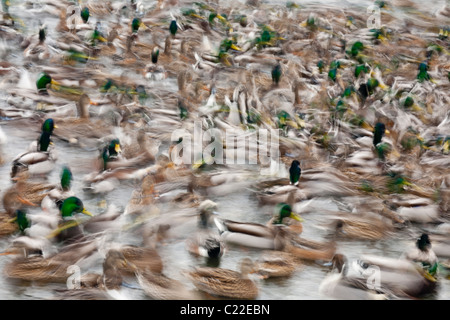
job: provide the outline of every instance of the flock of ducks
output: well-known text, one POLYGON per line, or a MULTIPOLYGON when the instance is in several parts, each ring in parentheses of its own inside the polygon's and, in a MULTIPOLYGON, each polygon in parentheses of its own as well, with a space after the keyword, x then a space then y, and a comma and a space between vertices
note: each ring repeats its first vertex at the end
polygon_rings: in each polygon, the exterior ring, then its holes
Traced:
MULTIPOLYGON (((1 131, 1 166, 10 166, 10 185, 3 193, 0 233, 7 246, 1 254, 4 278, 14 281, 67 284, 69 267, 95 271, 81 274, 74 287, 54 291, 55 299, 120 299, 123 286, 132 282, 151 299, 257 299, 267 278, 290 277, 307 263, 328 273, 317 287, 324 298, 351 299, 420 298, 436 292, 440 281, 447 281, 450 255, 449 219, 450 201, 450 71, 448 25, 450 10, 446 6, 429 15, 397 1, 375 1, 380 8, 382 25, 374 29, 367 28, 365 15, 356 8, 307 7, 291 2, 269 5, 257 1, 199 2, 159 0, 145 7, 133 1, 63 1, 41 1, 37 8, 26 0, 15 8, 7 1, 2 1, 1 89, 9 95, 0 108, 2 123, 29 132, 29 147, 8 162, 6 135, 1 131), (236 170, 236 164, 210 164, 206 158, 197 163, 175 163, 170 155, 185 138, 172 139, 177 129, 195 132, 194 122, 201 123, 203 130, 215 128, 240 140, 259 129, 278 130, 280 159, 257 158, 258 170, 236 170), (351 262, 340 248, 341 241, 373 242, 406 238, 412 249, 399 258, 363 256, 351 262), (274 213, 263 223, 229 218, 216 201, 232 192, 248 191, 258 204, 274 213), (167 276, 165 258, 159 252, 166 242, 184 240, 187 252, 208 262, 183 271, 178 280, 167 276), (136 186, 125 209, 109 205, 98 215, 89 211, 82 199, 107 194, 129 182, 136 186), (90 171, 82 178, 72 175, 71 166, 80 164, 60 162, 62 145, 92 154, 91 161, 83 166, 90 171), (244 258, 235 270, 219 267, 229 251, 245 248, 261 253, 259 259, 244 258), (305 220, 322 214, 327 222, 322 242, 305 237, 305 220), (43 18, 46 24, 28 25, 15 14, 22 9, 43 18), (324 197, 332 200, 337 210, 313 207, 312 201, 324 197), (376 283, 369 282, 367 274, 372 270, 381 272, 376 283), (404 19, 397 19, 391 8, 403 10, 404 19), (49 178, 57 170, 61 170, 56 184, 49 178), (76 178, 83 186, 79 192, 72 187, 76 178), (136 241, 121 240, 131 233, 136 241)), ((226 151, 244 151, 227 144, 226 151)), ((260 140, 248 144, 257 151, 260 140)))

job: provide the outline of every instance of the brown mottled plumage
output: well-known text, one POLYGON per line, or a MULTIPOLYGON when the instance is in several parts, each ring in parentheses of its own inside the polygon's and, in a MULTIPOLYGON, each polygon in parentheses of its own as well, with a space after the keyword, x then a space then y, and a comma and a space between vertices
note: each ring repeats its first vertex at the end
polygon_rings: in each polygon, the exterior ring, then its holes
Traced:
POLYGON ((188 277, 199 290, 215 296, 225 297, 235 299, 256 299, 259 293, 259 290, 255 282, 248 277, 248 274, 254 272, 254 266, 252 261, 248 258, 244 258, 241 263, 241 271, 239 272, 232 270, 220 268, 206 267, 198 267, 187 273, 188 277))

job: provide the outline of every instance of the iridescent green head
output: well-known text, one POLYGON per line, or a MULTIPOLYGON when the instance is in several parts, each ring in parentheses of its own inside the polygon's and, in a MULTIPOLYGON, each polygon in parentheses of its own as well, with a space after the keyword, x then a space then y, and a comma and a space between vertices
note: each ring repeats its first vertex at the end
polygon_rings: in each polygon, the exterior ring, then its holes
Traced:
POLYGON ((290 205, 285 203, 279 203, 274 207, 273 218, 274 216, 273 223, 274 224, 284 224, 283 220, 286 218, 290 218, 294 219, 298 221, 302 221, 302 220, 299 216, 292 212, 292 209, 290 205))
POLYGON ((290 167, 289 171, 290 179, 290 183, 294 185, 298 185, 301 174, 300 162, 297 160, 293 160, 290 167))
POLYGON ((43 92, 41 93, 47 92, 47 88, 52 82, 53 81, 51 76, 48 74, 44 72, 43 72, 39 74, 36 83, 36 85, 38 92, 43 92))
POLYGON ((141 20, 140 19, 136 17, 132 21, 131 27, 132 33, 137 33, 141 24, 141 20))
POLYGON ((16 211, 16 221, 18 225, 20 231, 23 232, 28 228, 30 227, 30 222, 27 216, 27 215, 26 211, 19 209, 17 210, 16 211))
POLYGON ((75 214, 78 213, 82 213, 91 216, 93 215, 85 209, 84 206, 83 202, 77 197, 72 197, 66 198, 60 205, 60 211, 63 218, 71 217, 75 214))
POLYGON ((84 23, 87 23, 89 19, 90 15, 90 12, 88 7, 83 7, 83 8, 80 12, 81 17, 84 23))
POLYGON ((53 132, 54 128, 58 128, 57 127, 55 124, 53 119, 51 118, 45 120, 42 126, 42 132, 49 132, 51 135, 53 132))
POLYGON ((61 175, 61 189, 65 191, 70 190, 73 178, 73 176, 71 170, 66 166, 64 166, 61 175))
POLYGON ((108 147, 108 151, 110 156, 116 156, 121 152, 121 148, 120 141, 119 139, 112 139, 108 147))
POLYGON ((363 42, 357 41, 352 45, 350 52, 351 56, 354 57, 358 56, 358 55, 364 48, 363 42))

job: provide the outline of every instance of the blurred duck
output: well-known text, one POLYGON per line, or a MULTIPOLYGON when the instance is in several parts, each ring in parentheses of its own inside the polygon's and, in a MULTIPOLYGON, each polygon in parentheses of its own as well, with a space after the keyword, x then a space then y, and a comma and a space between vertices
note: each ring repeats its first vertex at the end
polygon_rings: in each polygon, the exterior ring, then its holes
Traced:
POLYGON ((328 274, 321 282, 319 288, 319 293, 326 297, 336 299, 363 300, 387 300, 387 295, 381 291, 372 290, 367 287, 367 279, 354 276, 348 274, 349 267, 347 258, 341 254, 335 254, 331 262, 332 269, 328 274))
POLYGON ((9 279, 18 279, 27 281, 66 283, 70 274, 67 272, 69 267, 73 265, 82 265, 84 259, 95 253, 99 247, 96 240, 67 245, 58 252, 46 257, 40 254, 28 256, 23 254, 23 248, 19 247, 11 248, 11 252, 6 253, 15 256, 12 261, 7 262, 3 270, 5 276, 9 279))
POLYGON ((71 196, 67 198, 62 200, 57 200, 57 204, 58 210, 60 214, 58 218, 59 220, 58 228, 54 230, 49 234, 48 233, 47 238, 51 239, 55 237, 57 238, 58 242, 70 243, 78 241, 84 238, 84 233, 82 228, 82 224, 85 220, 78 217, 77 214, 81 214, 86 215, 92 217, 92 213, 86 210, 82 201, 82 200, 75 196, 71 196))
POLYGON ((60 300, 106 300, 125 299, 125 296, 121 295, 120 290, 123 284, 123 278, 120 270, 123 266, 127 266, 128 262, 122 253, 119 251, 111 249, 107 253, 102 265, 103 274, 89 273, 81 275, 80 282, 73 289, 57 290, 56 293, 55 299, 60 300))
POLYGON ((10 174, 11 178, 16 177, 19 172, 27 171, 31 175, 43 175, 48 173, 52 171, 54 167, 57 157, 56 151, 52 144, 51 139, 51 132, 43 131, 38 141, 38 149, 35 151, 29 151, 20 154, 13 159, 12 164, 11 172, 10 174))
POLYGON ((214 218, 217 227, 221 233, 221 237, 225 243, 233 244, 241 246, 247 246, 261 249, 276 250, 283 250, 286 246, 292 236, 297 236, 302 229, 301 225, 292 223, 292 227, 283 223, 290 223, 291 219, 295 221, 301 221, 301 218, 291 211, 291 207, 287 204, 280 204, 274 208, 274 217, 265 225, 249 222, 240 222, 224 219, 214 218))
POLYGON ((254 263, 248 257, 241 260, 241 268, 240 272, 232 270, 214 267, 197 267, 190 271, 185 272, 186 277, 191 280, 197 289, 210 295, 234 299, 256 299, 259 293, 259 289, 254 281, 249 278, 249 274, 254 272, 254 263))
POLYGON ((380 271, 378 280, 380 281, 379 286, 396 297, 405 298, 420 298, 432 293, 435 291, 438 283, 436 278, 431 274, 420 266, 410 260, 402 258, 390 258, 378 256, 364 256, 359 259, 357 264, 354 267, 362 273, 375 269, 380 271))
POLYGON ((211 217, 214 213, 214 211, 217 207, 217 204, 209 200, 205 200, 198 206, 199 214, 199 231, 195 234, 186 240, 186 245, 189 252, 195 255, 213 259, 217 259, 223 256, 225 249, 224 245, 218 232, 211 231, 211 223, 212 225, 211 217))
POLYGON ((281 251, 271 250, 271 251, 262 252, 264 253, 255 261, 255 274, 258 274, 264 279, 280 277, 287 277, 293 274, 297 270, 299 269, 299 264, 295 257, 289 253, 281 251))
POLYGON ((4 209, 9 216, 13 217, 17 209, 23 208, 28 206, 32 207, 36 207, 40 205, 42 201, 54 187, 54 185, 45 183, 37 182, 30 180, 28 172, 20 172, 13 180, 13 184, 4 192, 2 200, 4 209))

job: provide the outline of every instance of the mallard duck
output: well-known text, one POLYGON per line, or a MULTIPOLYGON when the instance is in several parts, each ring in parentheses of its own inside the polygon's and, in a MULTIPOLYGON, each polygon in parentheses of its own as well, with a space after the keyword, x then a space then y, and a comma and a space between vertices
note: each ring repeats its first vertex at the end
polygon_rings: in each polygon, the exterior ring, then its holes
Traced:
POLYGON ((188 251, 195 255, 202 256, 208 258, 216 259, 223 256, 225 249, 224 245, 218 232, 214 232, 210 227, 212 223, 211 218, 218 205, 210 200, 204 200, 199 206, 199 231, 195 234, 186 240, 186 244, 188 251))
POLYGON ((335 236, 350 239, 377 240, 387 238, 393 235, 394 229, 393 224, 386 221, 377 215, 366 214, 362 213, 358 214, 338 213, 336 215, 332 215, 329 217, 332 222, 332 226, 334 227, 335 236))
POLYGON ((291 275, 298 269, 299 265, 298 260, 294 256, 287 252, 272 250, 263 252, 263 253, 255 262, 254 268, 255 270, 255 274, 259 274, 264 279, 272 278, 277 277, 286 277, 291 275))
POLYGON ((47 235, 47 238, 51 239, 55 237, 57 238, 58 242, 62 242, 67 243, 75 242, 83 238, 84 234, 82 228, 83 219, 77 219, 76 214, 80 213, 91 217, 94 216, 90 212, 86 210, 83 203, 81 199, 75 196, 71 196, 65 199, 57 200, 56 203, 60 216, 58 217, 59 221, 59 225, 57 229, 53 230, 50 234, 47 235))
POLYGON ((249 273, 254 273, 254 264, 252 260, 248 258, 245 258, 241 260, 240 272, 228 269, 209 267, 197 267, 192 270, 185 273, 187 278, 189 278, 198 290, 205 292, 211 295, 216 296, 234 299, 254 299, 258 297, 259 289, 255 282, 249 278, 249 273))
POLYGON ((62 283, 66 283, 70 275, 68 268, 73 265, 77 265, 81 266, 83 260, 96 252, 98 248, 98 244, 96 240, 72 244, 64 247, 58 252, 46 257, 41 254, 29 256, 23 254, 24 250, 20 247, 13 248, 9 254, 18 255, 11 261, 7 262, 3 270, 5 276, 10 279, 18 279, 28 281, 36 281, 46 283, 51 282, 62 283))
POLYGON ((116 250, 109 250, 106 255, 102 266, 103 270, 103 274, 92 273, 88 273, 81 275, 79 282, 73 285, 73 289, 57 290, 54 299, 59 300, 111 300, 122 299, 123 297, 119 292, 123 284, 123 278, 119 267, 129 264, 123 255, 123 254, 116 250))
POLYGON ((13 217, 17 209, 20 209, 28 206, 32 207, 36 207, 40 205, 42 201, 55 186, 51 184, 31 181, 28 179, 29 175, 26 171, 17 175, 13 180, 14 183, 7 189, 3 195, 2 201, 4 209, 9 216, 13 217))
POLYGON ((293 160, 289 169, 289 176, 290 184, 297 185, 298 185, 301 174, 301 170, 300 163, 298 160, 293 160))
POLYGON ((163 274, 146 271, 147 272, 136 272, 136 277, 139 284, 142 289, 149 298, 156 300, 200 300, 200 295, 193 290, 187 288, 185 284, 178 280, 173 279, 168 277, 163 274))
POLYGON ((41 72, 37 77, 36 83, 36 87, 39 94, 43 94, 44 95, 48 94, 48 89, 57 89, 60 85, 60 83, 54 80, 53 79, 49 74, 45 72, 41 72))
POLYGON ((39 27, 38 41, 29 43, 27 47, 25 48, 23 53, 24 57, 33 61, 45 61, 51 58, 50 50, 48 46, 45 42, 46 38, 46 25, 39 27))
POLYGON ((225 243, 233 244, 241 246, 247 246, 261 249, 278 250, 284 250, 292 235, 297 236, 298 228, 295 228, 291 231, 289 226, 284 224, 286 218, 297 220, 301 219, 290 210, 290 206, 287 204, 281 204, 275 207, 275 219, 271 219, 267 225, 249 222, 240 222, 224 219, 214 218, 215 223, 221 234, 221 237, 225 243))
POLYGON ((16 177, 19 172, 27 171, 31 175, 42 175, 50 172, 53 170, 55 163, 57 159, 57 154, 55 149, 52 144, 51 140, 51 136, 50 132, 43 131, 41 134, 37 144, 38 144, 38 149, 35 151, 28 151, 20 154, 13 159, 12 164, 10 176, 12 178, 16 177))
POLYGON ((422 266, 402 257, 398 258, 391 258, 373 255, 364 255, 358 259, 357 263, 353 264, 355 268, 360 274, 367 275, 375 270, 378 282, 376 286, 397 297, 408 298, 413 298, 422 297, 435 291, 438 283, 437 278, 422 268, 422 266))
POLYGON ((62 290, 56 290, 56 295, 55 299, 62 300, 69 300, 73 299, 82 300, 86 299, 101 300, 106 300, 115 299, 117 295, 113 292, 121 289, 123 282, 123 277, 121 273, 120 268, 128 263, 122 253, 111 248, 106 254, 102 264, 102 273, 85 273, 80 276, 79 282, 72 284, 73 288, 62 290))

